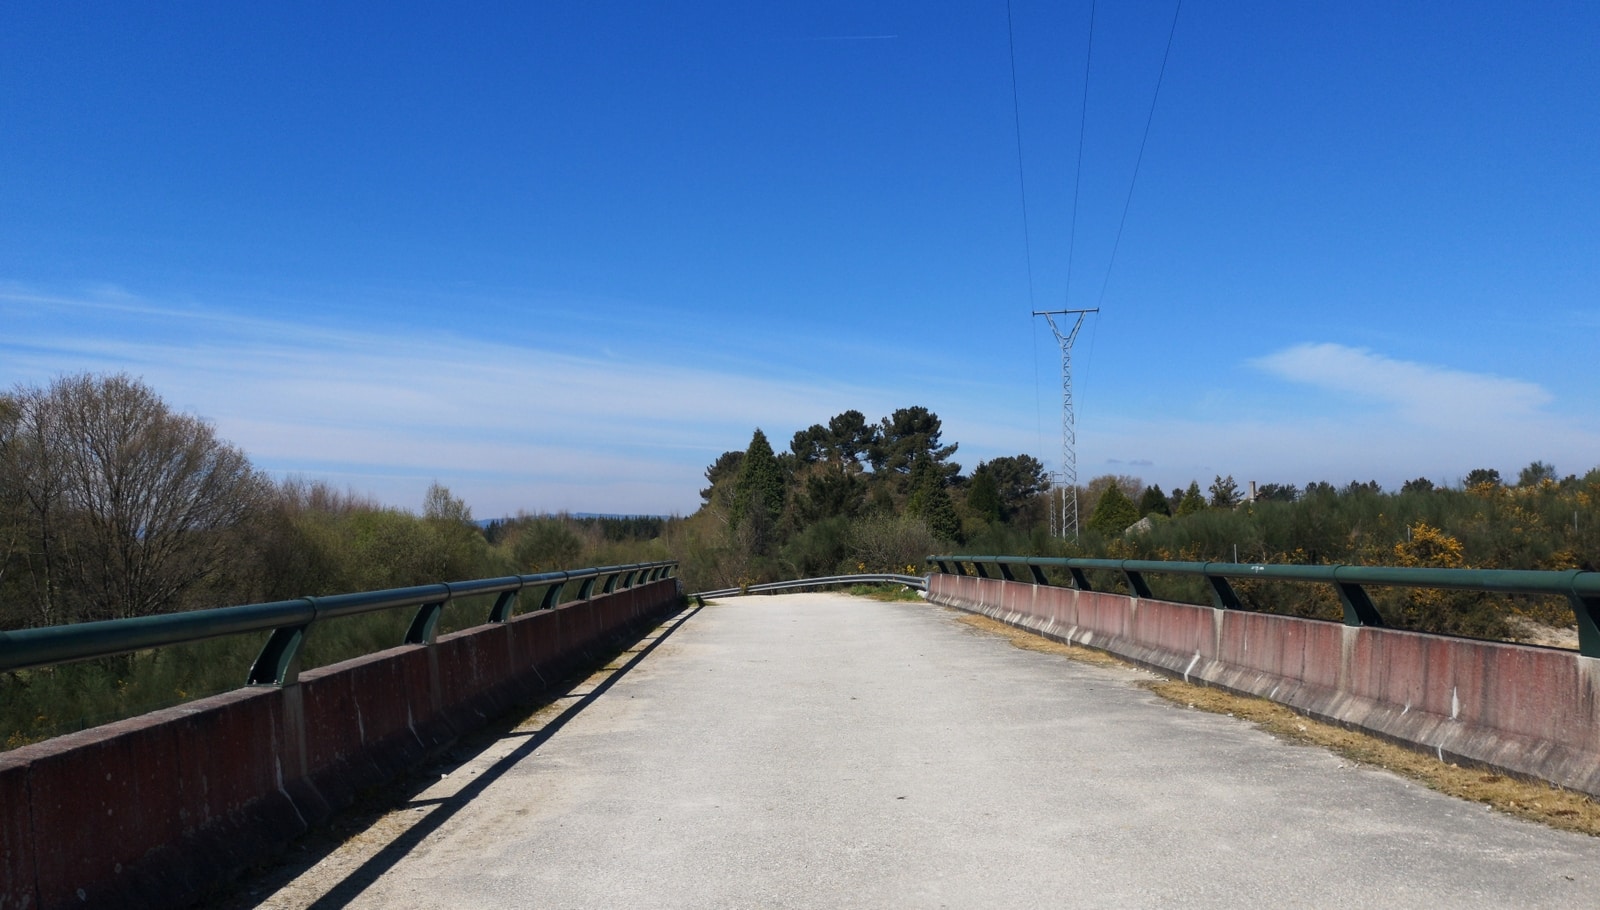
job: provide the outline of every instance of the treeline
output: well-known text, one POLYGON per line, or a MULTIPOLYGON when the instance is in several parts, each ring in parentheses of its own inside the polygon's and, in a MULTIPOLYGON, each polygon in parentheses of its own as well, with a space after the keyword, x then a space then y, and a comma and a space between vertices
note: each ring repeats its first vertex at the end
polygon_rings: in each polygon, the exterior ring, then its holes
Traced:
MULTIPOLYGON (((480 525, 465 502, 437 483, 426 490, 419 513, 384 506, 369 497, 303 479, 274 482, 197 417, 175 413, 147 386, 126 376, 77 375, 0 395, 0 630, 140 616, 218 606, 568 568, 666 559, 664 519, 521 515, 480 525)), ((138 713, 237 687, 262 641, 242 636, 0 676, 0 744, 7 748, 80 727, 138 713)), ((318 666, 398 644, 410 617, 392 612, 320 622, 306 640, 304 667, 318 666)), ((441 632, 482 623, 489 604, 468 599, 446 607, 441 632)))
POLYGON ((216 606, 666 557, 663 519, 524 515, 479 526, 466 503, 437 483, 426 492, 419 514, 381 505, 368 497, 299 479, 275 483, 197 417, 175 413, 150 388, 130 377, 77 375, 0 396, 0 629, 122 618, 216 606))
POLYGON ((795 433, 786 451, 776 453, 764 432, 756 428, 746 449, 726 452, 706 468, 701 508, 672 536, 671 545, 690 587, 722 587, 780 579, 865 571, 922 573, 924 559, 936 550, 963 545, 1002 551, 1020 551, 1050 546, 1042 527, 1048 519, 1043 495, 1048 486, 1042 463, 1026 454, 980 462, 967 476, 953 459, 958 443, 944 444, 940 417, 924 407, 912 405, 873 422, 853 409, 795 433))
MULTIPOLYGON (((1387 492, 1376 481, 1295 485, 1270 483, 1257 486, 1253 498, 1229 477, 1217 477, 1203 495, 1197 482, 1169 494, 1134 477, 1098 477, 1084 492, 1088 521, 1074 554, 1127 558, 1200 561, 1594 571, 1600 563, 1600 468, 1561 477, 1551 464, 1535 461, 1510 482, 1493 469, 1475 469, 1455 487, 1417 478, 1387 492)), ((1370 590, 1387 621, 1406 628, 1511 640, 1528 635, 1528 622, 1563 627, 1574 624, 1570 608, 1562 599, 1512 598, 1466 592, 1370 590)), ((1342 615, 1338 600, 1326 586, 1242 583, 1239 591, 1250 608, 1333 619, 1342 615)), ((1197 584, 1165 582, 1188 599, 1206 602, 1197 584)))

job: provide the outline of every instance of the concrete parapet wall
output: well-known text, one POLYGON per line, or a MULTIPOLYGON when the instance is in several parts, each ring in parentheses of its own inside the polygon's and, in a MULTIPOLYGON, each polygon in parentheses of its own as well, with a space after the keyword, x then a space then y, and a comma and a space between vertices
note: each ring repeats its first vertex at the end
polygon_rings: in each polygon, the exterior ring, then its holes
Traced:
POLYGON ((1480 764, 1600 796, 1600 661, 1565 650, 1471 640, 1374 627, 1355 627, 1292 617, 1204 607, 1003 580, 939 574, 930 577, 928 600, 978 613, 1059 640, 1097 648, 1145 666, 1190 680, 1275 700, 1317 718, 1358 728, 1453 760, 1480 764))
POLYGON ((304 673, 296 686, 242 689, 0 754, 0 910, 52 910, 69 907, 164 907, 179 905, 251 865, 352 801, 358 792, 395 777, 593 658, 620 635, 640 629, 679 603, 677 579, 664 580, 441 637, 436 644, 399 647, 304 673))

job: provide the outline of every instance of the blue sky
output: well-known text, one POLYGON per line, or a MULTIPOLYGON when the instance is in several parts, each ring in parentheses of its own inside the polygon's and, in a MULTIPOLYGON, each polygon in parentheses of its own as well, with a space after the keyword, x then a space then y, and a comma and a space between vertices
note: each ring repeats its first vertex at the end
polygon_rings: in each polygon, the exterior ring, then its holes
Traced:
POLYGON ((1100 3, 1083 108, 1088 3, 1012 2, 1028 230, 1025 243, 1004 3, 57 4, 18 1, 0 9, 0 385, 43 383, 64 371, 123 371, 142 377, 176 407, 202 415, 272 473, 322 478, 415 509, 433 479, 462 494, 480 515, 549 510, 690 513, 705 465, 762 426, 781 448, 796 430, 853 407, 874 418, 915 403, 939 413, 963 463, 1027 451, 1055 466, 1060 448, 1059 354, 1034 309, 1097 306, 1074 350, 1080 478, 1124 472, 1167 487, 1224 473, 1261 482, 1455 480, 1476 466, 1512 473, 1537 458, 1578 474, 1600 463, 1600 398, 1594 366, 1600 319, 1600 8, 1593 4, 1188 3, 1182 9, 1120 243, 1116 239, 1175 7, 1161 2, 1100 3))

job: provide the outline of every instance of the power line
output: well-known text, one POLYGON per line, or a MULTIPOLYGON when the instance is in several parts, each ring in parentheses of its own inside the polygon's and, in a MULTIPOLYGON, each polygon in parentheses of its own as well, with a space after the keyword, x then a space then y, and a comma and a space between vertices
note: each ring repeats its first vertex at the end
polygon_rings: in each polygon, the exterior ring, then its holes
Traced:
POLYGON ((1168 61, 1183 0, 1178 0, 1169 30, 1169 34, 1145 126, 1135 166, 1114 242, 1101 290, 1096 305, 1103 303, 1129 210, 1150 130, 1153 117, 1168 61))
POLYGON ((1031 238, 1028 220, 1028 210, 1023 161, 1022 140, 1020 129, 1020 109, 1015 57, 1014 34, 1011 1, 1007 0, 1008 43, 1013 100, 1014 121, 1019 187, 1021 202, 1027 272, 1029 304, 1031 308, 1034 304, 1034 287, 1031 263, 1031 238))
POLYGON ((1091 15, 1084 71, 1082 102, 1080 110, 1080 130, 1075 169, 1074 190, 1065 288, 1063 302, 1070 303, 1070 289, 1075 249, 1075 242, 1083 157, 1084 139, 1086 131, 1087 100, 1089 91, 1089 81, 1097 6, 1097 0, 1091 4, 1091 15))

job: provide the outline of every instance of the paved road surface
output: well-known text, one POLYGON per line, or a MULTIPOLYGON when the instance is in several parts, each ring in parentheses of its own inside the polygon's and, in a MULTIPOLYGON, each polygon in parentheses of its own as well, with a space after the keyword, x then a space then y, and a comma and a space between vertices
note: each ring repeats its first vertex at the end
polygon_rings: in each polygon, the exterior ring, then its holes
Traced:
POLYGON ((951 611, 919 604, 885 604, 837 595, 807 594, 725 600, 684 616, 629 657, 633 665, 557 704, 288 887, 258 899, 262 907, 460 908, 1211 907, 1594 907, 1600 904, 1600 841, 1505 818, 1312 748, 1282 743, 1242 722, 1170 705, 1134 685, 1143 676, 1021 650, 957 622, 951 611))

